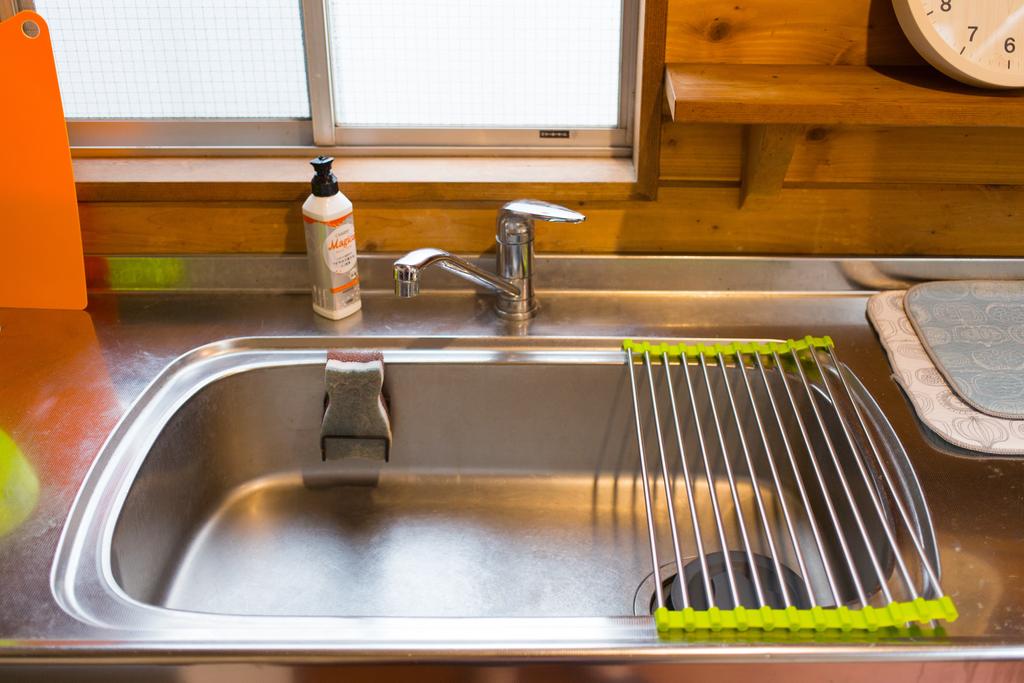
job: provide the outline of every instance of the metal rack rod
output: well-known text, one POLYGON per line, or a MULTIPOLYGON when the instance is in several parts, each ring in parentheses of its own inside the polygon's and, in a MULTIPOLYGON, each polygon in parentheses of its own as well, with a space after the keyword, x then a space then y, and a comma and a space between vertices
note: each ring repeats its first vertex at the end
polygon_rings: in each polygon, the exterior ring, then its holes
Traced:
MULTIPOLYGON (((718 357, 718 368, 721 373, 733 419, 736 421, 736 434, 739 438, 739 447, 751 475, 751 488, 754 493, 754 498, 768 541, 772 564, 775 568, 787 607, 793 604, 790 599, 790 593, 785 587, 785 578, 775 552, 775 543, 771 531, 771 525, 765 512, 757 477, 754 471, 754 464, 751 460, 751 453, 746 444, 746 439, 743 435, 743 426, 736 411, 736 403, 725 367, 725 359, 720 352, 718 357)), ((729 485, 736 508, 736 517, 739 522, 740 531, 754 582, 754 588, 758 596, 759 607, 766 604, 761 578, 751 547, 750 541, 746 536, 746 530, 743 526, 743 516, 737 496, 732 474, 732 468, 728 463, 729 457, 726 451, 725 440, 722 439, 722 456, 726 463, 726 469, 729 479, 729 485)), ((718 435, 722 438, 722 430, 719 426, 718 435)), ((719 422, 716 414, 715 423, 719 422)))
MULTIPOLYGON (((723 433, 722 426, 715 403, 705 358, 703 354, 699 356, 699 364, 705 381, 705 385, 714 422, 716 434, 720 445, 723 464, 725 469, 730 495, 734 506, 743 549, 747 559, 759 608, 765 604, 764 592, 760 580, 746 528, 746 524, 738 494, 738 489, 730 462, 729 453, 723 433)), ((727 567, 731 564, 731 557, 727 548, 723 548, 723 553, 727 567)), ((737 599, 736 605, 740 604, 737 599)))
POLYGON ((688 594, 682 582, 685 575, 676 521, 673 492, 663 440, 657 400, 655 392, 655 385, 651 361, 650 352, 644 352, 644 364, 646 369, 653 411, 653 415, 662 475, 666 494, 666 501, 674 558, 681 587, 681 597, 684 608, 690 606, 688 594))
MULTIPOLYGON (((715 525, 720 544, 721 553, 731 597, 734 605, 740 605, 740 600, 722 517, 715 484, 702 428, 699 419, 693 420, 698 438, 699 450, 702 458, 715 525)), ((697 417, 698 413, 695 395, 687 363, 683 362, 681 368, 685 379, 693 416, 697 417)))
POLYGON ((633 369, 632 352, 626 349, 626 364, 630 380, 637 435, 638 448, 641 467, 642 484, 648 530, 648 538, 652 562, 654 583, 657 606, 660 608, 665 606, 664 594, 660 574, 653 509, 646 458, 644 448, 635 374, 633 369))
MULTIPOLYGON (((852 456, 868 494, 868 496, 877 515, 887 541, 892 549, 896 564, 905 586, 913 599, 919 597, 890 526, 870 477, 861 458, 860 450, 856 444, 841 411, 836 411, 839 418, 840 426, 850 448, 852 456)), ((830 401, 834 405, 838 405, 836 401, 826 374, 818 359, 818 355, 812 347, 809 352, 817 370, 822 378, 822 384, 830 401)), ((842 372, 837 362, 834 366, 837 373, 842 372)))
POLYGON ((933 591, 940 597, 944 596, 937 574, 933 567, 915 530, 909 514, 893 481, 875 440, 850 387, 842 371, 837 356, 830 347, 829 352, 832 363, 835 368, 861 428, 866 436, 872 453, 902 520, 906 531, 911 539, 919 558, 921 565, 931 584, 933 591))
MULTIPOLYGON (((681 462, 683 477, 692 527, 701 571, 702 581, 708 606, 714 606, 714 595, 711 583, 706 554, 702 537, 693 489, 686 454, 683 443, 683 437, 679 419, 679 414, 670 369, 670 362, 668 354, 664 353, 661 358, 665 373, 677 444, 681 462)), ((687 592, 685 582, 680 586, 685 596, 687 592)))
MULTIPOLYGON (((789 384, 780 358, 777 352, 773 352, 773 358, 798 426, 805 445, 807 454, 823 496, 830 519, 836 531, 836 535, 847 567, 861 605, 867 605, 867 597, 862 584, 856 573, 853 569, 856 565, 829 491, 820 467, 814 454, 814 448, 805 424, 796 403, 795 398, 789 384)), ((837 598, 837 606, 839 595, 838 589, 833 584, 833 590, 837 598)), ((800 478, 799 469, 794 461, 795 475, 800 478)), ((797 358, 797 368, 802 369, 797 358)), ((814 395, 810 395, 812 402, 814 395)))
MULTIPOLYGON (((820 556, 834 604, 838 606, 840 602, 840 595, 829 557, 822 539, 819 524, 810 502, 806 488, 800 475, 795 455, 784 425, 780 410, 759 353, 753 355, 769 399, 769 403, 791 467, 801 501, 807 514, 815 544, 820 556)), ((804 580, 813 605, 818 604, 810 583, 808 570, 793 527, 791 517, 787 514, 786 518, 804 580)), ((781 484, 778 471, 774 464, 774 459, 769 456, 769 461, 772 465, 773 477, 781 492, 781 484)), ((780 494, 784 511, 786 508, 784 497, 780 494)), ((786 381, 784 375, 782 381, 786 381)))
MULTIPOLYGON (((769 550, 770 559, 775 570, 784 604, 788 606, 794 604, 788 587, 786 583, 774 537, 762 497, 758 480, 753 461, 743 433, 743 426, 740 419, 732 389, 728 379, 721 353, 718 355, 719 365, 723 381, 726 387, 728 400, 735 422, 745 460, 750 477, 755 502, 769 550)), ((753 396, 749 394, 759 430, 767 452, 769 451, 753 396)), ((747 382, 745 366, 741 355, 737 353, 737 363, 739 371, 749 392, 749 386, 747 382)))
MULTIPOLYGON (((832 439, 827 428, 799 357, 795 350, 791 349, 790 353, 794 360, 813 412, 821 431, 829 454, 858 529, 862 538, 870 563, 878 578, 880 587, 887 602, 892 603, 894 599, 888 586, 886 577, 871 543, 871 539, 844 472, 832 439)), ((862 600, 862 605, 867 605, 866 600, 862 600)), ((856 574, 851 571, 851 576, 856 574)))

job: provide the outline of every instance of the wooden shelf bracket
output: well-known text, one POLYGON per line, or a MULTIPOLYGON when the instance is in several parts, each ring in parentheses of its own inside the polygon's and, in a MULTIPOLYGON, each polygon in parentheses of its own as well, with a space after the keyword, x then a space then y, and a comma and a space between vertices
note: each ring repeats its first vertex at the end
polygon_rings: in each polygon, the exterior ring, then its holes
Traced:
POLYGON ((744 151, 739 206, 743 207, 750 198, 771 196, 780 192, 798 141, 804 134, 805 126, 796 124, 750 124, 745 127, 744 136, 744 151))

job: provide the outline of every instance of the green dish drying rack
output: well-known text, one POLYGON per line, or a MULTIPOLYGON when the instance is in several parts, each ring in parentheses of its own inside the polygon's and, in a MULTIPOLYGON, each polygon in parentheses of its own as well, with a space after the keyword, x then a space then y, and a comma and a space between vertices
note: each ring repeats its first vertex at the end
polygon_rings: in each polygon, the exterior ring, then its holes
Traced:
POLYGON ((886 456, 883 440, 864 408, 859 382, 839 361, 831 337, 808 337, 799 340, 693 344, 625 340, 622 345, 632 399, 654 584, 652 606, 659 633, 758 629, 765 631, 869 631, 956 620, 958 613, 950 597, 941 592, 936 555, 931 556, 886 456), (663 544, 668 528, 676 585, 663 585, 672 568, 660 565, 658 524, 663 544), (709 566, 714 547, 723 568, 713 585, 709 566), (697 552, 693 563, 683 563, 682 534, 697 552), (800 493, 787 495, 786 483, 800 493), (887 498, 896 512, 887 515, 887 498), (688 577, 686 566, 700 567, 688 577))

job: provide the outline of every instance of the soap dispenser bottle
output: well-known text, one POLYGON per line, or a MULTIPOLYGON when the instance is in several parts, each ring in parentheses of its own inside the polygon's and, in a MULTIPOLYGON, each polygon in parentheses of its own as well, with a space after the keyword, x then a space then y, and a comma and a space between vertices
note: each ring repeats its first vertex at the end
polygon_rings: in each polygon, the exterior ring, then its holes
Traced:
POLYGON ((308 258, 312 283, 312 307, 317 314, 335 320, 343 318, 360 310, 361 304, 352 203, 339 189, 336 177, 331 169, 334 158, 320 156, 310 162, 315 171, 312 181, 312 192, 302 207, 308 258))

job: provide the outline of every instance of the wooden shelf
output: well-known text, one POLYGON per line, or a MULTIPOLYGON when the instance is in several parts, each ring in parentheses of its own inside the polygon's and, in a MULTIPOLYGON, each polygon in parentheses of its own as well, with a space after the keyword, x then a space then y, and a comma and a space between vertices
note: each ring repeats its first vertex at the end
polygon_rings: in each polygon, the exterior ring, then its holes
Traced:
POLYGON ((929 67, 894 67, 726 64, 702 65, 678 64, 666 65, 666 95, 674 122, 745 124, 744 155, 740 197, 741 207, 752 197, 776 195, 781 189, 794 151, 807 126, 840 125, 854 126, 863 125, 903 127, 1024 127, 1024 95, 1019 91, 989 91, 959 84, 929 67))
POLYGON ((750 124, 864 125, 933 127, 946 126, 1024 127, 1024 95, 1018 91, 991 91, 961 85, 929 67, 808 66, 804 65, 700 65, 675 63, 666 66, 666 92, 673 120, 679 122, 750 124))

